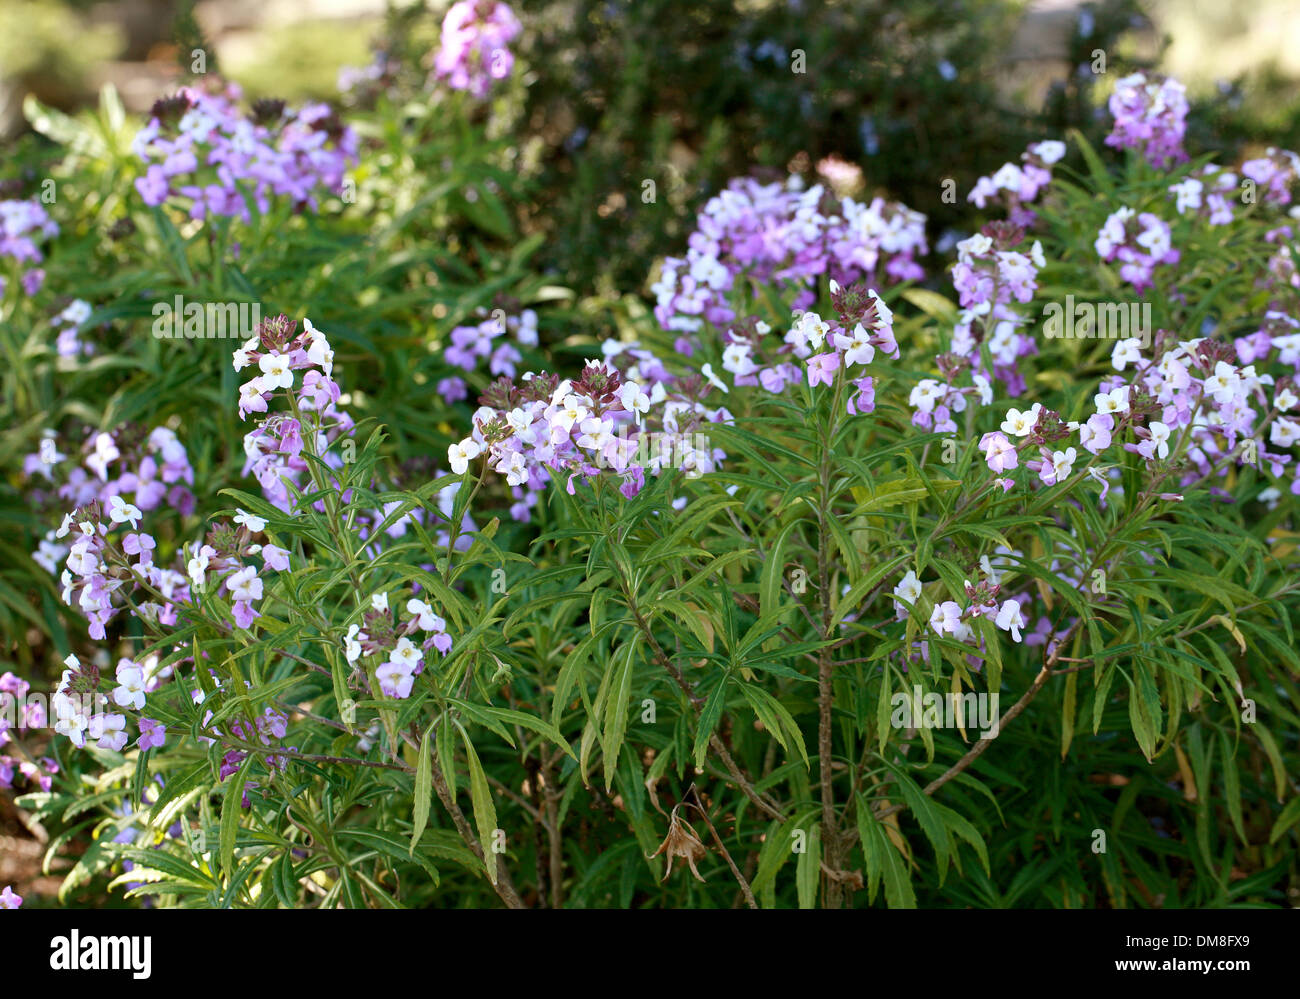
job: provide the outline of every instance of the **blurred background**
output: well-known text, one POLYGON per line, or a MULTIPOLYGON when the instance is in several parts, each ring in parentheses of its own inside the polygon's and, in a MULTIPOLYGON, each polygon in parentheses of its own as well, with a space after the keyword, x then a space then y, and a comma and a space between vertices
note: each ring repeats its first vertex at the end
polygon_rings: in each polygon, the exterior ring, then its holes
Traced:
MULTIPOLYGON (((584 296, 645 287, 647 259, 680 250, 697 208, 730 177, 757 171, 818 173, 843 193, 886 193, 929 215, 932 240, 961 229, 971 210, 963 197, 947 204, 939 179, 953 178, 960 192, 1035 141, 1074 127, 1099 136, 1103 77, 1156 67, 1182 79, 1195 99, 1189 147, 1220 149, 1226 158, 1247 146, 1300 147, 1300 0, 908 0, 518 0, 513 4, 525 27, 519 50, 522 82, 494 98, 499 133, 522 136, 514 166, 529 181, 522 230, 546 235, 546 272, 584 296), (639 177, 670 175, 669 212, 637 213, 627 200, 639 177), (1104 53, 1105 73, 1095 73, 1098 52, 1104 53), (801 51, 805 72, 791 71, 801 51)), ((115 87, 128 110, 143 112, 184 81, 194 49, 206 52, 207 68, 241 84, 249 97, 340 99, 339 70, 370 64, 376 46, 409 59, 434 46, 445 2, 361 0, 0 0, 0 147, 22 147, 0 176, 39 161, 39 138, 28 133, 21 106, 26 95, 64 111, 92 105, 101 86, 115 87)))

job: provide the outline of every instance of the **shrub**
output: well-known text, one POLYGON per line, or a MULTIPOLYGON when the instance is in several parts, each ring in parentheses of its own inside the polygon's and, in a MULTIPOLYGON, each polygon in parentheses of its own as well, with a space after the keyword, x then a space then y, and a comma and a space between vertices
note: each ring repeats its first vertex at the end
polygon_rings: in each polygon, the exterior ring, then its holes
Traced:
MULTIPOLYGON (((536 316, 509 309, 459 326, 429 372, 467 369, 467 385, 425 389, 449 397, 476 389, 479 408, 412 415, 402 378, 365 403, 385 359, 323 319, 264 317, 212 389, 211 441, 187 427, 96 429, 75 458, 48 436, 27 463, 65 510, 37 560, 61 573, 62 600, 88 619, 93 652, 72 655, 48 707, 12 674, 0 686, 29 729, 49 718, 59 735, 39 756, 15 721, 0 777, 28 788, 21 802, 57 830, 51 850, 91 837, 64 882, 65 896, 104 872, 131 897, 190 906, 906 906, 1278 905, 1295 883, 1295 534, 1298 332, 1291 201, 1297 158, 1277 150, 1230 170, 1184 152, 1184 109, 1154 97, 1173 85, 1140 75, 1120 81, 1111 164, 1084 135, 1042 142, 975 183, 969 199, 1000 216, 957 244, 951 295, 920 286, 924 218, 905 206, 738 179, 703 209, 682 257, 666 261, 636 339, 608 339, 579 368, 557 350, 544 369, 518 370, 536 338, 536 316), (468 436, 430 428, 456 418, 468 436)), ((189 243, 158 205, 146 216, 162 268, 182 273, 228 233, 209 217, 189 243)), ((269 257, 307 305, 337 262, 269 257)), ((259 243, 213 258, 212 281, 258 280, 259 243)), ((379 120, 420 133, 427 120, 383 105, 379 120)), ((294 249, 318 245, 312 216, 296 216, 294 249)), ((70 309, 60 323, 86 329, 85 308, 70 309)), ((117 280, 158 288, 162 272, 117 280)))

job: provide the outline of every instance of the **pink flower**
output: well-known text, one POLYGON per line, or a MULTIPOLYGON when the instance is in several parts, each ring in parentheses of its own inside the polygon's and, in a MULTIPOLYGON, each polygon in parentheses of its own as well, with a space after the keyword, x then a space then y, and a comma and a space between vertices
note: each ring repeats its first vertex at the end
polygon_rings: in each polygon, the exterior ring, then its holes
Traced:
POLYGON ((832 385, 834 372, 840 367, 840 355, 832 350, 831 352, 814 355, 807 359, 807 367, 808 381, 811 388, 819 384, 832 385))
POLYGON ((1018 467, 1018 454, 1016 448, 1004 434, 997 431, 984 434, 979 444, 980 449, 985 452, 986 460, 990 469, 995 472, 1003 472, 1018 467))
POLYGON ((857 391, 856 395, 850 397, 847 407, 849 415, 865 415, 874 411, 875 405, 875 396, 873 379, 869 376, 854 381, 853 385, 857 391))

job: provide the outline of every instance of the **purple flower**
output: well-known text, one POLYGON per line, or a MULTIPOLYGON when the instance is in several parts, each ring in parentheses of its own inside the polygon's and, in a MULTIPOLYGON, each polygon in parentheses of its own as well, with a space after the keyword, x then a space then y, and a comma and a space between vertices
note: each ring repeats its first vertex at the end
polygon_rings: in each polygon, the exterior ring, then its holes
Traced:
POLYGON ((286 571, 290 567, 288 551, 271 544, 262 545, 261 553, 267 565, 277 571, 286 571))
POLYGON ((163 746, 165 742, 166 729, 164 724, 155 720, 142 717, 139 721, 140 736, 138 745, 141 751, 163 746))
POLYGON ((223 782, 229 777, 238 772, 247 754, 238 750, 228 750, 224 756, 222 762, 219 772, 219 780, 223 782))
POLYGON ((1136 73, 1118 80, 1108 105, 1114 120, 1112 131, 1106 139, 1106 144, 1118 148, 1129 148, 1140 151, 1152 166, 1162 168, 1188 159, 1182 147, 1188 109, 1184 87, 1174 79, 1136 73))
POLYGON ((468 390, 464 379, 454 376, 442 379, 437 383, 436 390, 449 405, 468 398, 468 390))
POLYGON ((140 194, 146 205, 153 206, 161 205, 166 199, 169 193, 168 175, 160 165, 154 164, 148 167, 146 174, 135 181, 135 187, 140 194))
POLYGON ((494 81, 509 76, 515 59, 507 46, 520 32, 522 26, 508 6, 495 0, 461 0, 450 8, 442 24, 441 45, 435 61, 435 73, 454 89, 469 91, 480 99, 486 97, 494 81))

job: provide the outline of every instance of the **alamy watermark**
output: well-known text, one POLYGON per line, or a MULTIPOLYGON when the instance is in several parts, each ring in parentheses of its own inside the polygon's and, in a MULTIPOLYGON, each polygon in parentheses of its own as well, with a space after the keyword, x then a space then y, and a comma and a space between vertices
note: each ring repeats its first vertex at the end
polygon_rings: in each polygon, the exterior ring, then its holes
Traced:
POLYGON ((153 307, 153 336, 157 339, 228 339, 247 340, 253 336, 262 319, 261 304, 245 302, 205 302, 187 301, 178 294, 172 302, 158 302, 153 307))
POLYGON ((152 938, 148 936, 105 936, 87 935, 83 937, 78 930, 73 929, 68 936, 57 936, 51 939, 50 969, 58 971, 130 971, 134 980, 148 980, 151 975, 152 938))
POLYGON ((891 725, 897 729, 924 728, 957 728, 978 730, 982 739, 994 739, 999 734, 999 693, 944 693, 935 692, 923 693, 920 685, 914 685, 911 693, 899 692, 891 696, 891 725))
POLYGON ((1044 320, 1043 333, 1049 339, 1102 339, 1119 340, 1137 338, 1143 350, 1150 347, 1152 335, 1151 306, 1149 302, 1128 302, 1076 303, 1073 294, 1067 294, 1064 306, 1058 302, 1049 302, 1043 309, 1044 320))

